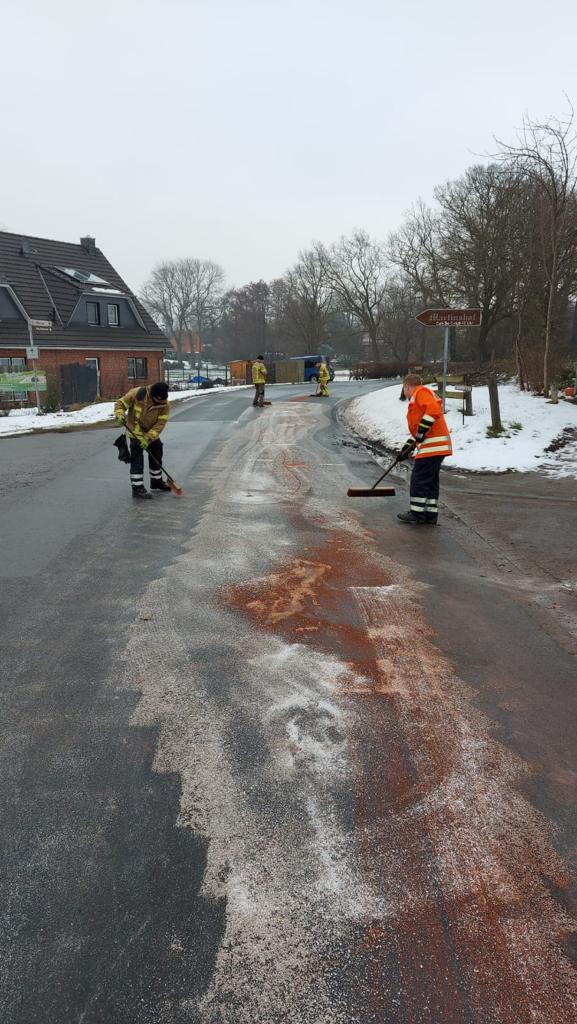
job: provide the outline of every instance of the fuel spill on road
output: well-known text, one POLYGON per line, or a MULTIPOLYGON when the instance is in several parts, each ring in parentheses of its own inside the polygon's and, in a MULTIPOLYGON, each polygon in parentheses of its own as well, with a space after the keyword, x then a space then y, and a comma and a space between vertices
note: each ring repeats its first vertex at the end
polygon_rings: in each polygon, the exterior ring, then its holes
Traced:
POLYGON ((554 850, 552 825, 522 796, 521 785, 533 768, 507 750, 477 706, 475 695, 440 652, 422 609, 422 586, 402 563, 384 555, 357 512, 340 501, 313 433, 324 423, 319 405, 287 402, 265 411, 224 447, 214 471, 219 484, 186 553, 150 588, 144 602, 164 640, 161 652, 146 646, 145 626, 136 634, 127 656, 147 664, 158 658, 158 677, 140 677, 141 701, 134 724, 160 723, 156 769, 181 773, 181 823, 210 841, 203 892, 225 900, 227 924, 211 982, 203 998, 187 1009, 201 1024, 383 1024, 530 1024, 567 1024, 577 1020, 577 978, 565 948, 576 928, 554 896, 569 885, 566 869, 554 850), (201 650, 213 651, 204 663, 201 650))

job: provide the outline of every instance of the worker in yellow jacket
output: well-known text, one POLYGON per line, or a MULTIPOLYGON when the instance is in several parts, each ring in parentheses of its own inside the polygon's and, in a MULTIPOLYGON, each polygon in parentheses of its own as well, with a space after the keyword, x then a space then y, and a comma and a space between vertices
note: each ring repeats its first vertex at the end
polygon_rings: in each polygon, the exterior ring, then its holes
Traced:
POLYGON ((253 406, 262 408, 264 404, 265 386, 267 378, 267 370, 262 355, 258 355, 257 359, 253 362, 251 370, 252 374, 252 381, 255 387, 255 394, 253 402, 253 406))
POLYGON ((151 490, 166 492, 171 490, 162 478, 162 473, 158 464, 162 464, 163 446, 160 435, 169 417, 168 388, 165 382, 158 382, 148 386, 132 389, 116 401, 114 410, 117 422, 128 429, 130 437, 130 476, 133 497, 140 499, 150 499, 153 495, 144 487, 144 451, 148 451, 151 490))
POLYGON ((329 397, 328 384, 330 381, 330 372, 326 362, 318 362, 316 366, 318 370, 318 377, 320 396, 325 397, 329 397))

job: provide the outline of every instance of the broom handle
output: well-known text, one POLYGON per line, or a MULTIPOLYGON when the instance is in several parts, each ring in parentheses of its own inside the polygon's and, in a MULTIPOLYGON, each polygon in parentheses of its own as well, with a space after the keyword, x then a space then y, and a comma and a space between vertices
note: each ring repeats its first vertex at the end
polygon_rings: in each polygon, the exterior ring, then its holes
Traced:
POLYGON ((374 490, 378 485, 385 477, 395 466, 400 460, 398 455, 393 462, 389 466, 382 475, 375 483, 370 490, 374 490))
MULTIPOLYGON (((174 480, 166 470, 158 459, 147 449, 146 450, 150 459, 159 467, 162 472, 166 475, 167 479, 177 486, 174 480)), ((130 431, 126 425, 125 427, 126 431, 129 435, 133 439, 140 443, 138 437, 130 431)))

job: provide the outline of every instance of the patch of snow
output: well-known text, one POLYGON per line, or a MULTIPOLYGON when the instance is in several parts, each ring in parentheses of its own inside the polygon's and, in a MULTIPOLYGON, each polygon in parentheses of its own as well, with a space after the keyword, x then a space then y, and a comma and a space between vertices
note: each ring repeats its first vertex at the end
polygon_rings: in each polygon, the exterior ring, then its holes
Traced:
MULTIPOLYGON (((526 472, 541 469, 556 477, 567 476, 577 477, 577 406, 562 400, 555 406, 543 398, 519 391, 512 382, 499 387, 501 418, 506 433, 496 438, 487 438, 487 428, 491 426, 488 387, 473 387, 473 416, 462 418, 460 401, 448 399, 446 417, 453 441, 453 456, 445 460, 446 466, 476 471, 504 472, 512 470, 526 472), (567 429, 576 431, 559 451, 548 453, 546 449, 567 429)), ((366 439, 380 442, 392 449, 400 447, 409 435, 406 420, 407 403, 399 400, 400 388, 384 388, 352 401, 345 414, 345 420, 356 433, 366 439)))

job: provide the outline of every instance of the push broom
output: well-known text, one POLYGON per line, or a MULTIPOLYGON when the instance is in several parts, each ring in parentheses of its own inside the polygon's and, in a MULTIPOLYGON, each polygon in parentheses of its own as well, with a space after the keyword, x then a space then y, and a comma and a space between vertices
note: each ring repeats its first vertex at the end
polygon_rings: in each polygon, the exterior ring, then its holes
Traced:
MULTIPOLYGON (((166 477, 167 482, 170 489, 175 496, 182 496, 183 492, 181 488, 170 475, 159 460, 155 458, 155 456, 147 450, 149 457, 152 461, 161 471, 166 477)), ((139 439, 125 426, 126 431, 130 437, 137 441, 139 439)))
POLYGON ((388 474, 401 460, 400 452, 382 475, 371 488, 362 488, 350 487, 347 492, 348 497, 394 496, 396 492, 394 487, 377 487, 380 483, 388 474))

